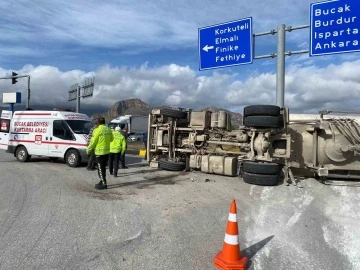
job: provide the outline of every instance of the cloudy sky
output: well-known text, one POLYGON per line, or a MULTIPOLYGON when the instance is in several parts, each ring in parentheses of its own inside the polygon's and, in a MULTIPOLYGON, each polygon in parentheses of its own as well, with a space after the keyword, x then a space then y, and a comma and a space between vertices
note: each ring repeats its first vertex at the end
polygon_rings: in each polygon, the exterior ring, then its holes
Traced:
MULTIPOLYGON (((198 28, 252 16, 254 33, 275 30, 278 24, 283 23, 290 27, 309 24, 309 11, 311 0, 252 0, 250 5, 248 1, 228 0, 118 0, 106 1, 94 0, 54 1, 42 0, 2 0, 0 4, 0 77, 9 76, 13 70, 20 75, 31 75, 31 106, 40 105, 75 107, 75 102, 68 102, 68 90, 72 84, 84 81, 87 77, 94 76, 96 85, 93 98, 86 99, 81 102, 101 109, 110 107, 115 101, 131 98, 139 98, 152 105, 170 105, 196 108, 206 106, 217 106, 241 112, 244 106, 251 104, 276 104, 276 59, 254 60, 253 64, 203 71, 199 71, 198 42, 198 28)), ((286 87, 285 106, 297 112, 317 112, 322 109, 358 109, 360 90, 360 52, 340 55, 311 57, 307 54, 286 57, 286 87)), ((287 33, 286 50, 308 49, 309 39, 309 28, 287 33)), ((276 35, 256 38, 256 55, 276 53, 276 35)), ((0 80, 0 93, 19 91, 23 93, 23 101, 25 105, 26 79, 18 79, 19 83, 12 85, 10 80, 0 80)))

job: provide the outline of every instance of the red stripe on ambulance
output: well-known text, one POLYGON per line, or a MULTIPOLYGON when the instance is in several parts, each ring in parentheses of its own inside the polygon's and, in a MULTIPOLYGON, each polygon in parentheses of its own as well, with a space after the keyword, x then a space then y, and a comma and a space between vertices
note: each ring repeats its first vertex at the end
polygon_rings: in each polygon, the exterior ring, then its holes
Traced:
MULTIPOLYGON (((56 145, 60 145, 77 146, 87 146, 87 144, 75 143, 59 142, 42 141, 41 143, 46 144, 56 145)), ((10 142, 14 142, 18 143, 22 142, 23 143, 35 143, 35 141, 29 140, 10 140, 10 142)))
POLYGON ((35 116, 50 116, 53 114, 49 113, 15 113, 15 115, 20 115, 35 116))

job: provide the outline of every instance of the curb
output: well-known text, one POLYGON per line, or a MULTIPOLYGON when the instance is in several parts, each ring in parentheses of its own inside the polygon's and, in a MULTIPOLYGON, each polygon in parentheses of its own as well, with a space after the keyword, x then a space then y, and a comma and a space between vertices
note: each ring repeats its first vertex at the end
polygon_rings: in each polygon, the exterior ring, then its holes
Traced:
POLYGON ((129 154, 143 156, 145 155, 146 151, 145 149, 136 150, 130 149, 129 149, 124 153, 129 154))

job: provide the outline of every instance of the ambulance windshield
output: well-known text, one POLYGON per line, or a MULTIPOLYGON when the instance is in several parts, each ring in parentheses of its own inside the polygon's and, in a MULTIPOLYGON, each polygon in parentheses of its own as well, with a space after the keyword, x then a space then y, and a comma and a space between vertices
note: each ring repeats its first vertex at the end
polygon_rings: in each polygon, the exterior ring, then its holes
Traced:
POLYGON ((66 120, 66 121, 74 133, 79 134, 89 134, 90 130, 93 126, 95 124, 91 121, 77 120, 66 120))

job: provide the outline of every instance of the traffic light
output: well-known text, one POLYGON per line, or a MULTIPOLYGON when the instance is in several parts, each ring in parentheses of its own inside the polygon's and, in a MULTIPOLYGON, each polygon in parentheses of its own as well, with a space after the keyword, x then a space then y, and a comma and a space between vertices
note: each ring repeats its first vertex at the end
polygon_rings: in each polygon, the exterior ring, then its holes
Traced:
MULTIPOLYGON (((12 84, 16 84, 17 81, 16 78, 12 78, 12 84)), ((12 77, 19 75, 18 74, 14 72, 12 72, 12 77)))

